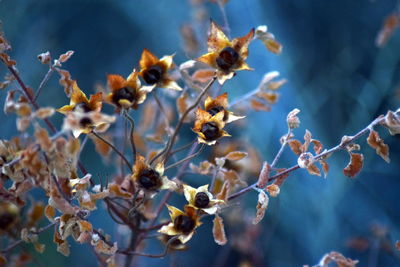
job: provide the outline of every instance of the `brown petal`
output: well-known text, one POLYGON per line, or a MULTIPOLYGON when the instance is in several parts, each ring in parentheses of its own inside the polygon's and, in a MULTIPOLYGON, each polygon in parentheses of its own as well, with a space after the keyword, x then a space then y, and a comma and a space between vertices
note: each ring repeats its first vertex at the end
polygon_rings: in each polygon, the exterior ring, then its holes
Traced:
POLYGON ((141 58, 139 63, 140 67, 142 70, 150 67, 153 65, 154 65, 159 61, 157 57, 147 49, 145 48, 142 53, 141 58))

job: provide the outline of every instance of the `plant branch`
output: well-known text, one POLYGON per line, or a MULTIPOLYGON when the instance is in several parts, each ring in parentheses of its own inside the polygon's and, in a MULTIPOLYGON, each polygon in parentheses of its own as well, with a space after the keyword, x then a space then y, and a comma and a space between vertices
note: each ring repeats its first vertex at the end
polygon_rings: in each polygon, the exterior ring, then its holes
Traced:
POLYGON ((134 138, 134 132, 135 124, 133 119, 129 114, 127 110, 125 110, 124 113, 125 118, 129 121, 131 126, 129 135, 131 146, 133 158, 133 162, 132 167, 135 163, 136 159, 136 148, 134 138))
POLYGON ((166 162, 170 152, 174 144, 176 138, 181 128, 186 117, 193 109, 197 107, 201 100, 204 95, 205 95, 217 78, 215 75, 204 88, 200 94, 198 96, 193 105, 188 108, 182 115, 172 135, 164 149, 155 156, 150 162, 150 164, 153 164, 160 156, 165 155, 164 158, 164 162, 166 162))
POLYGON ((186 161, 187 161, 194 158, 200 154, 203 150, 205 146, 204 145, 203 143, 200 148, 197 152, 186 157, 164 168, 166 169, 163 170, 167 170, 169 169, 177 166, 185 162, 186 161))
POLYGON ((99 134, 94 131, 90 132, 113 149, 121 158, 126 164, 129 170, 131 170, 133 165, 134 164, 131 164, 121 152, 112 144, 104 138, 99 135, 99 134))
POLYGON ((168 240, 168 241, 163 252, 159 254, 151 254, 134 251, 126 250, 118 250, 117 253, 128 255, 132 255, 148 257, 153 258, 161 258, 165 256, 168 252, 169 246, 180 236, 178 235, 177 235, 168 240))
POLYGON ((46 74, 40 84, 33 99, 35 101, 36 101, 40 94, 42 89, 48 81, 53 73, 55 69, 54 68, 51 64, 48 71, 46 74))
MULTIPOLYGON (((8 253, 15 248, 25 242, 21 239, 20 239, 11 244, 7 247, 1 251, 1 254, 6 254, 8 253)), ((39 234, 47 230, 56 224, 58 222, 53 222, 43 227, 36 231, 31 231, 31 233, 35 234, 39 234)))
MULTIPOLYGON (((381 116, 370 123, 368 126, 361 130, 353 136, 349 136, 344 143, 342 142, 334 147, 319 154, 314 157, 315 161, 321 159, 328 157, 332 154, 339 150, 345 149, 347 145, 348 145, 370 131, 371 129, 385 120, 385 117, 381 116)), ((275 180, 300 168, 301 167, 297 164, 289 168, 272 176, 268 180, 268 182, 275 180)), ((245 188, 229 196, 227 200, 232 200, 248 192, 257 187, 257 182, 245 188)))

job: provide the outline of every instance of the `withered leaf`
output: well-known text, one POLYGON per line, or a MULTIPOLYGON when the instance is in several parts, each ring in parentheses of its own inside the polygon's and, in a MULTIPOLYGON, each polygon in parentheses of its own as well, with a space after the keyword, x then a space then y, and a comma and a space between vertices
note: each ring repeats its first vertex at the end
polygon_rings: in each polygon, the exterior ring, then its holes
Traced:
POLYGON ((288 143, 291 149, 296 155, 300 155, 302 152, 301 147, 302 149, 302 144, 299 140, 293 139, 291 140, 289 140, 288 143))
POLYGON ((70 50, 65 53, 61 55, 60 55, 58 60, 63 63, 69 60, 70 58, 74 53, 74 51, 70 50))
POLYGON ((54 220, 54 218, 56 214, 56 210, 53 206, 47 205, 45 208, 44 213, 48 220, 53 222, 54 220))
POLYGON ((324 160, 319 160, 320 165, 321 164, 324 175, 325 179, 326 178, 329 170, 329 164, 324 160))
POLYGON ((361 170, 363 166, 363 158, 364 160, 363 154, 355 153, 350 153, 350 161, 346 167, 343 170, 344 175, 345 175, 351 178, 355 177, 361 170))
POLYGON ((258 224, 263 218, 265 214, 265 212, 268 206, 269 201, 269 197, 268 196, 264 191, 260 191, 258 195, 258 199, 257 208, 256 218, 253 219, 253 224, 258 224))
POLYGON ((380 156, 388 163, 390 163, 389 152, 389 146, 385 144, 383 139, 381 139, 377 131, 371 130, 369 135, 367 139, 368 144, 374 149, 375 149, 376 153, 380 156))
POLYGON ((256 111, 266 111, 268 112, 272 109, 264 103, 254 99, 252 99, 250 103, 252 108, 256 111))
POLYGON ((387 128, 388 128, 390 134, 393 135, 400 134, 400 109, 395 112, 389 111, 388 112, 385 117, 385 122, 384 120, 383 125, 387 128))
POLYGON ((37 126, 35 130, 35 136, 40 146, 43 151, 48 151, 50 150, 52 146, 52 142, 49 137, 47 130, 38 126, 37 126))
POLYGON ((325 254, 317 266, 326 267, 324 266, 329 266, 329 263, 334 262, 336 263, 338 267, 355 267, 358 262, 357 260, 353 260, 349 258, 344 257, 342 254, 334 251, 333 250, 332 252, 325 254))
POLYGON ((38 118, 43 119, 50 117, 55 113, 55 109, 51 107, 43 107, 45 108, 41 108, 35 112, 35 116, 38 118))
POLYGON ((282 45, 277 41, 273 39, 265 39, 267 40, 263 40, 263 42, 267 49, 271 52, 275 54, 280 54, 282 51, 282 45))
POLYGON ((393 13, 395 14, 390 14, 385 20, 383 25, 377 36, 376 41, 376 45, 379 47, 383 47, 387 42, 393 34, 395 30, 399 27, 400 23, 400 15, 397 13, 393 13))
POLYGON ((234 161, 238 161, 246 157, 247 157, 248 153, 240 151, 234 151, 230 152, 224 157, 228 160, 234 161))
POLYGON ((224 227, 223 219, 217 214, 215 214, 215 218, 213 221, 213 234, 215 242, 219 245, 225 245, 227 242, 227 240, 224 227))
POLYGON ((400 251, 400 241, 396 241, 395 247, 396 245, 396 250, 400 251))
POLYGON ((260 172, 257 184, 257 187, 262 189, 263 188, 267 185, 270 177, 271 167, 268 163, 269 162, 265 162, 264 161, 263 166, 260 172))
POLYGON ((295 108, 290 112, 288 113, 287 118, 287 123, 289 128, 292 129, 298 128, 300 124, 300 121, 297 115, 300 111, 299 109, 295 108))
POLYGON ((315 164, 310 164, 312 165, 308 166, 307 171, 312 175, 321 176, 321 173, 319 169, 315 164))
POLYGON ((192 78, 195 81, 197 81, 201 83, 205 83, 210 81, 213 77, 215 74, 215 70, 211 69, 199 69, 193 73, 192 78))
POLYGON ((194 172, 200 174, 205 175, 209 174, 213 165, 208 161, 203 161, 201 162, 200 162, 199 166, 197 166, 192 163, 190 163, 189 168, 194 172))
POLYGON ((59 84, 64 87, 64 91, 69 98, 71 95, 73 86, 75 81, 71 79, 71 75, 70 74, 67 70, 57 69, 57 71, 59 74, 60 75, 59 84))
POLYGON ((274 104, 278 101, 279 95, 278 93, 274 92, 265 92, 261 91, 256 94, 257 96, 257 97, 261 98, 265 100, 270 104, 274 104))
POLYGON ((271 197, 277 197, 280 192, 280 188, 279 186, 275 184, 270 184, 272 185, 267 186, 265 190, 266 190, 271 197))

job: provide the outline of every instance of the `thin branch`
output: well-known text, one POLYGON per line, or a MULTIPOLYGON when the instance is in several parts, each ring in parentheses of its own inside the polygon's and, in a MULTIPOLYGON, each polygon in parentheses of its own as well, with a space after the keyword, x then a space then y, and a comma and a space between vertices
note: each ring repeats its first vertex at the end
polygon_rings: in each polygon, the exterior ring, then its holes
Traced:
POLYGON ((163 252, 159 254, 151 254, 139 252, 126 250, 118 250, 117 253, 128 255, 132 255, 148 257, 153 258, 161 258, 165 256, 168 252, 169 246, 180 236, 178 235, 173 237, 172 237, 166 244, 165 248, 163 252))
POLYGON ((170 155, 172 155, 188 148, 194 144, 197 140, 198 139, 194 139, 193 141, 176 149, 170 152, 170 155))
POLYGON ((282 143, 280 148, 273 161, 270 166, 272 170, 276 165, 280 158, 284 150, 288 143, 289 138, 292 132, 292 130, 289 126, 288 132, 285 136, 282 143))
POLYGON ((217 3, 219 7, 223 20, 224 23, 224 27, 226 34, 230 40, 230 33, 231 31, 228 20, 225 8, 222 0, 217 0, 217 3))
POLYGON ((185 162, 186 161, 187 161, 194 158, 200 154, 203 150, 205 146, 204 145, 203 143, 200 148, 197 152, 186 157, 164 168, 166 169, 163 170, 167 170, 169 169, 177 166, 185 162))
POLYGON ((125 110, 124 113, 125 118, 129 121, 131 126, 129 135, 131 146, 133 158, 133 162, 132 167, 135 163, 136 159, 136 148, 134 138, 134 132, 135 124, 133 119, 129 114, 127 110, 125 110))
POLYGON ((164 162, 166 162, 170 152, 174 144, 176 138, 181 128, 186 117, 193 109, 197 107, 203 96, 205 95, 217 78, 215 75, 204 88, 200 94, 198 96, 193 105, 188 108, 182 115, 172 135, 164 149, 155 156, 150 162, 151 166, 160 156, 164 155, 164 162))
MULTIPOLYGON (((24 242, 22 239, 20 239, 11 244, 3 250, 2 249, 1 254, 6 254, 8 253, 15 248, 20 245, 24 242)), ((43 227, 36 231, 31 231, 32 234, 39 234, 47 230, 56 224, 58 222, 53 222, 43 227)))
POLYGON ((162 104, 159 98, 158 99, 157 91, 153 90, 152 95, 153 93, 154 99, 155 99, 158 106, 165 119, 166 127, 169 128, 169 123, 168 116, 166 111, 162 105, 162 104))
MULTIPOLYGON (((353 136, 349 136, 349 138, 344 142, 342 142, 336 146, 319 154, 314 157, 315 160, 319 160, 327 157, 339 150, 345 149, 347 145, 348 145, 370 131, 371 129, 385 120, 385 117, 378 117, 368 125, 368 126, 361 130, 353 136)), ((301 167, 297 164, 283 171, 276 174, 268 179, 268 182, 275 180, 300 168, 301 167)), ((232 200, 248 192, 257 187, 257 182, 229 196, 227 200, 232 200)))
POLYGON ((113 149, 123 160, 126 164, 129 170, 131 170, 132 166, 133 166, 119 150, 112 144, 104 138, 102 137, 97 133, 93 131, 91 133, 105 143, 113 149))
POLYGON ((35 101, 36 101, 40 94, 42 89, 48 81, 53 73, 55 69, 54 68, 51 64, 48 71, 46 74, 40 84, 33 99, 35 101))

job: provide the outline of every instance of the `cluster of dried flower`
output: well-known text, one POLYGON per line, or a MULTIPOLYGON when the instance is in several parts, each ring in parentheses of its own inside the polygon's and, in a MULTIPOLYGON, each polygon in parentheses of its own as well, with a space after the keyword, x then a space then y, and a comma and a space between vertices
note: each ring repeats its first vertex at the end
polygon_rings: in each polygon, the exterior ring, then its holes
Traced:
MULTIPOLYGON (((23 242, 33 244, 36 251, 43 253, 46 245, 39 243, 38 234, 54 227, 54 241, 59 252, 66 256, 70 254, 69 236, 78 243, 91 245, 100 265, 117 266, 125 253, 128 266, 134 255, 153 257, 161 257, 174 250, 187 249, 187 243, 201 225, 203 216, 214 216, 212 233, 217 244, 224 245, 228 242, 222 215, 233 199, 252 190, 258 192, 256 215, 245 231, 253 232, 266 213, 270 197, 277 197, 285 180, 293 170, 303 168, 313 175, 321 176, 320 164, 325 178, 330 170, 326 159, 337 150, 346 150, 350 156, 350 161, 343 171, 346 176, 354 177, 362 170, 363 154, 353 152, 361 149, 354 141, 369 131, 368 143, 385 161, 389 162, 389 148, 374 129, 378 124, 387 127, 391 134, 400 134, 400 110, 381 116, 354 136, 345 136, 339 145, 328 150, 306 130, 303 143, 295 138, 294 130, 300 126, 299 110, 295 109, 287 115, 288 133, 281 138, 281 148, 272 163, 262 163, 254 147, 232 137, 231 141, 221 140, 224 136, 230 136, 226 130, 234 121, 238 128, 245 114, 236 115, 231 109, 235 106, 239 114, 249 106, 255 111, 269 111, 279 98, 278 89, 286 83, 285 79, 277 80, 279 73, 275 71, 265 74, 257 88, 235 101, 228 103, 228 93, 219 94, 222 85, 240 70, 251 70, 246 61, 249 54, 249 43, 258 39, 273 53, 280 54, 282 47, 265 25, 252 29, 244 36, 230 40, 219 25, 212 21, 207 43, 209 53, 176 66, 171 55, 160 58, 144 48, 139 64, 139 70, 134 69, 127 78, 117 74, 107 75, 108 89, 101 88, 88 98, 62 64, 69 60, 75 52, 69 51, 53 60, 49 51, 38 55, 39 61, 50 68, 35 92, 24 84, 16 68, 16 63, 8 53, 11 47, 2 34, 0 38, 0 57, 10 73, 1 84, 2 93, 16 81, 20 89, 8 89, 4 110, 5 114, 15 114, 17 130, 21 133, 9 140, 0 140, 0 233, 10 237, 8 246, 1 251, 0 262, 24 263, 31 259, 31 254, 21 253, 15 257, 10 256, 13 249, 23 242), (96 144, 96 150, 105 162, 115 161, 129 170, 126 175, 123 168, 97 185, 89 171, 95 171, 94 167, 84 165, 79 156, 84 146, 79 138, 83 135, 88 136, 96 144), (97 209, 100 201, 104 204, 111 218, 129 229, 131 234, 129 247, 121 248, 114 238, 90 223, 90 213, 97 209), (56 109, 52 107, 40 107, 36 101, 53 72, 59 74, 59 83, 70 100, 68 104, 56 109), (146 237, 154 230, 158 231, 160 240, 165 244, 165 253, 149 254, 142 252, 146 237), (276 168, 277 163, 287 145, 298 157, 297 165, 289 168, 276 168), (175 148, 185 122, 193 125, 193 141, 181 147, 175 148), (209 182, 197 188, 190 186, 182 177, 188 173, 210 177, 209 182), (182 210, 167 204, 172 193, 182 194, 187 202, 182 210), (41 188, 49 199, 47 204, 32 200, 27 193, 35 188, 41 188), (113 144, 120 132, 125 132, 124 141, 131 144, 131 152, 122 150, 113 144), (160 88, 172 89, 168 94, 176 97, 176 108, 168 100, 159 98, 160 88), (60 131, 49 119, 57 112, 65 116, 60 131), (210 146, 209 158, 196 165, 192 160, 210 146), (103 103, 115 106, 115 115, 102 113, 103 103), (129 131, 116 127, 116 121, 126 121, 130 126, 129 131), (159 220, 159 215, 166 206, 171 220, 159 220), (137 126, 132 116, 140 107, 142 112, 137 126), (245 177, 259 177, 256 183, 248 185, 245 177), (44 216, 50 223, 46 227, 38 228, 44 216), (160 201, 153 201, 163 190, 168 190, 160 201), (179 160, 176 156, 188 149, 187 156, 179 160), (165 175, 166 171, 175 168, 175 172, 165 175), (216 80, 221 86, 213 86, 216 80), (117 156, 111 159, 111 151, 117 156), (313 145, 313 153, 308 150, 313 145)), ((182 28, 187 53, 196 53, 200 44, 191 26, 182 28)), ((333 251, 323 257, 318 266, 325 266, 332 260, 340 266, 353 266, 357 263, 333 251)), ((233 236, 233 245, 246 252, 255 236, 233 236), (238 238, 249 242, 237 242, 238 238)), ((217 1, 222 8, 227 1, 217 1)))

